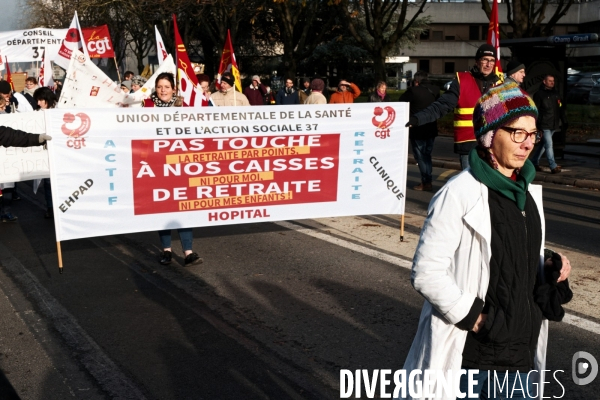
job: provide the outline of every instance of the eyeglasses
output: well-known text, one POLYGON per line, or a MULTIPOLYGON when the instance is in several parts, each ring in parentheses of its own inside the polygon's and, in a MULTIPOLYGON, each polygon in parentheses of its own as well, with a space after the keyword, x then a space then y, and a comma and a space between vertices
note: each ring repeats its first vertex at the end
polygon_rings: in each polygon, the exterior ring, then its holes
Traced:
POLYGON ((479 61, 483 64, 495 64, 496 60, 494 59, 490 59, 492 58, 488 59, 483 58, 479 61))
POLYGON ((533 143, 537 143, 541 140, 542 132, 537 130, 532 132, 529 132, 523 129, 507 127, 502 127, 500 128, 510 133, 511 140, 516 143, 522 143, 526 141, 531 136, 533 143))

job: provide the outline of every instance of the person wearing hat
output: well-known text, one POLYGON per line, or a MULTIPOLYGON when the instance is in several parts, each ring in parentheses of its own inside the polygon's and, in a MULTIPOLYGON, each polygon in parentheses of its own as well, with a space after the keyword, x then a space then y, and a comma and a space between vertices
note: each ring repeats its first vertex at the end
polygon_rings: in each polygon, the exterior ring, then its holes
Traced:
POLYGON ((242 93, 235 91, 235 80, 233 76, 230 72, 225 72, 221 77, 220 86, 220 90, 211 94, 210 101, 216 106, 249 106, 250 104, 248 98, 242 93))
POLYGON ((519 61, 513 58, 507 65, 507 69, 505 73, 506 80, 510 79, 517 83, 517 84, 522 85, 525 77, 526 76, 525 71, 525 65, 519 61))
POLYGON ((18 92, 13 92, 12 88, 9 82, 5 80, 0 80, 0 95, 3 96, 6 102, 5 111, 7 113, 21 112, 25 112, 34 111, 33 107, 25 97, 25 96, 18 92))
POLYGON ((140 90, 147 81, 148 80, 140 75, 135 75, 131 80, 131 89, 130 94, 132 94, 140 90))
POLYGON ((267 87, 261 83, 260 78, 257 74, 252 77, 252 82, 249 86, 245 88, 243 92, 249 102, 252 106, 264 105, 264 96, 266 96, 268 92, 267 87))
POLYGON ((131 86, 132 82, 131 80, 127 80, 122 82, 121 83, 121 90, 125 93, 129 93, 131 90, 131 86))
POLYGON ((482 44, 476 52, 476 64, 468 71, 457 73, 448 90, 435 102, 425 109, 410 117, 406 127, 417 126, 438 120, 451 111, 454 111, 454 152, 459 155, 462 169, 466 169, 469 164, 469 153, 476 145, 472 119, 473 108, 478 99, 491 88, 499 84, 501 80, 494 72, 494 68, 497 61, 495 48, 488 44, 482 44))
POLYGON ((324 80, 317 78, 312 80, 311 85, 311 91, 310 95, 306 99, 304 104, 327 104, 327 101, 325 97, 322 92, 323 92, 325 85, 324 80))
MULTIPOLYGON (((506 393, 518 378, 529 393, 543 393, 544 374, 549 320, 560 321, 564 315, 563 305, 573 297, 568 282, 571 266, 567 257, 544 248, 544 215, 541 186, 532 184, 536 171, 528 157, 540 135, 535 124, 538 112, 534 102, 514 81, 491 89, 474 104, 473 118, 476 146, 469 154, 470 168, 448 181, 431 201, 413 261, 411 280, 413 286, 425 299, 416 335, 403 368, 409 373, 413 370, 443 369, 458 377, 461 370, 480 370, 473 375, 477 384, 473 390, 478 396, 488 388, 488 372, 495 371, 501 381, 507 376, 509 384, 495 391, 500 397, 492 395, 483 398, 509 398, 506 393), (540 374, 527 374, 536 369, 540 374)), ((468 381, 466 373, 460 377, 460 391, 465 394, 468 381)), ((441 398, 456 399, 456 395, 441 398)))

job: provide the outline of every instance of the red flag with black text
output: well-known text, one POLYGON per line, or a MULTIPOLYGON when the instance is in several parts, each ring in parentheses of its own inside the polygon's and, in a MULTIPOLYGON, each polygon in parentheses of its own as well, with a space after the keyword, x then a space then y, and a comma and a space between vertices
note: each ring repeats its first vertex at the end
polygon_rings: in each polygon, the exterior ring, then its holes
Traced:
POLYGON ((177 71, 177 82, 179 93, 183 99, 183 105, 189 107, 206 106, 208 105, 208 101, 204 95, 202 90, 199 90, 199 84, 192 65, 190 61, 184 44, 178 30, 175 13, 173 17, 176 51, 177 71))
POLYGON ((502 68, 500 60, 500 33, 499 29, 498 8, 498 0, 494 0, 490 17, 487 39, 487 43, 493 46, 496 50, 496 57, 497 61, 495 65, 495 73, 499 76, 502 71, 502 68))

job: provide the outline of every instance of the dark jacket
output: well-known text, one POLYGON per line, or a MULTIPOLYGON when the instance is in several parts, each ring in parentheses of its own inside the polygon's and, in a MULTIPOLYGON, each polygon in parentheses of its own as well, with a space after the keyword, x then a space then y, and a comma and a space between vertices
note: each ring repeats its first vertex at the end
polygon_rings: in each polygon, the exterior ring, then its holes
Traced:
POLYGON ((21 93, 29 103, 32 107, 35 110, 39 110, 40 108, 36 101, 31 94, 27 93, 24 91, 21 92, 21 93))
POLYGON ((18 107, 18 101, 12 93, 6 105, 5 110, 6 113, 14 113, 18 107))
MULTIPOLYGON (((515 202, 495 191, 490 189, 489 194, 490 217, 492 226, 489 287, 486 294, 485 305, 474 313, 488 314, 483 327, 477 333, 469 332, 463 351, 463 367, 502 371, 529 371, 533 366, 533 361, 543 317, 553 320, 561 320, 564 315, 560 304, 568 302, 571 297, 563 298, 561 293, 556 290, 556 276, 552 293, 549 286, 539 274, 539 251, 542 239, 541 221, 536 204, 530 194, 527 195, 524 213, 519 210, 515 202), (548 305, 552 299, 557 299, 559 304, 555 311, 548 305), (540 297, 536 294, 544 290, 549 295, 540 297)), ((567 281, 557 284, 569 292, 567 281)))
POLYGON ((261 83, 256 89, 251 86, 247 86, 243 91, 243 93, 247 98, 249 102, 252 106, 264 105, 264 97, 267 93, 266 86, 261 83))
POLYGON ((291 88, 291 93, 288 93, 287 88, 280 89, 276 96, 276 103, 277 105, 300 104, 298 92, 295 89, 291 88))
POLYGON ((537 121, 537 128, 542 129, 557 130, 560 126, 560 121, 564 124, 566 123, 566 118, 564 108, 562 105, 562 100, 556 88, 548 89, 542 84, 539 90, 534 94, 533 99, 538 109, 539 115, 537 121))
MULTIPOLYGON (((432 85, 429 81, 425 80, 417 86, 411 86, 401 96, 399 100, 400 102, 410 102, 410 115, 412 116, 425 109, 439 98, 439 94, 440 90, 438 86, 432 85)), ((438 133, 437 121, 436 120, 418 126, 414 126, 409 129, 409 138, 415 140, 423 140, 436 137, 438 133)))
MULTIPOLYGON (((414 115, 417 119, 419 125, 435 121, 441 118, 450 112, 453 112, 457 105, 460 93, 460 84, 456 78, 452 82, 449 89, 436 101, 425 109, 414 115)), ((484 77, 475 65, 469 72, 474 77, 482 94, 498 83, 497 82, 501 79, 493 73, 484 77)), ((454 152, 460 154, 468 154, 472 148, 476 147, 476 141, 463 143, 455 143, 454 148, 454 152)))
POLYGON ((39 138, 40 134, 33 134, 27 133, 23 131, 17 130, 4 126, 0 126, 0 145, 6 147, 23 147, 38 146, 40 145, 39 138))
POLYGON ((383 99, 378 95, 377 90, 375 90, 369 97, 369 102, 389 102, 391 101, 390 96, 386 93, 383 99))

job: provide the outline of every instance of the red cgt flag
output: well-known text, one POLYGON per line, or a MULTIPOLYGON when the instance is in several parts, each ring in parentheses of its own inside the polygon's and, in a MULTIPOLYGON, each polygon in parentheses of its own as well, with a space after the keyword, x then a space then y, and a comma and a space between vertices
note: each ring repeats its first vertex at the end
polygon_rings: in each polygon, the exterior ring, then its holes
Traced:
POLYGON ((6 73, 6 80, 10 85, 13 92, 15 91, 14 86, 14 85, 10 69, 8 62, 7 57, 5 57, 6 73))
POLYGON ((491 13, 488 31, 487 39, 487 43, 493 46, 496 50, 496 57, 497 61, 495 65, 495 69, 496 75, 499 75, 502 71, 500 60, 500 33, 499 29, 498 8, 498 0, 494 0, 491 13))
POLYGON ((208 106, 208 101, 201 90, 198 90, 199 84, 192 65, 189 59, 185 46, 179 33, 175 14, 173 14, 173 18, 176 48, 177 70, 177 83, 180 95, 183 97, 184 106, 194 107, 195 106, 208 106))
POLYGON ((87 48, 90 58, 113 58, 115 55, 108 27, 107 25, 96 26, 98 27, 81 28, 84 39, 84 43, 87 48))
POLYGON ((219 67, 217 81, 215 85, 219 90, 220 88, 221 77, 224 72, 231 72, 231 73, 235 79, 235 86, 241 93, 242 89, 240 75, 238 66, 235 57, 231 40, 230 36, 230 32, 228 29, 227 35, 226 42, 225 42, 219 67))

